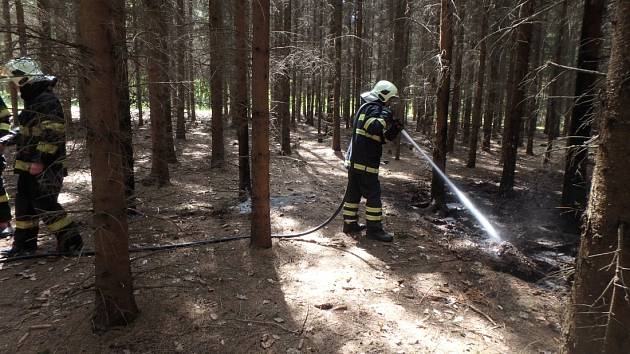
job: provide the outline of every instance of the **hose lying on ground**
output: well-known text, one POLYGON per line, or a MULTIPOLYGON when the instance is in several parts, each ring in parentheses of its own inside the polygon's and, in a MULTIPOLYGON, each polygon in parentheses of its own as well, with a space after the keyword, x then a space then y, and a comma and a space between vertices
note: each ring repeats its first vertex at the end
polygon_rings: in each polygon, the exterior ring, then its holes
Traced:
MULTIPOLYGON (((180 249, 228 242, 241 240, 250 239, 250 236, 233 236, 235 237, 216 238, 197 241, 178 243, 165 245, 161 245, 137 247, 133 247, 129 249, 129 253, 134 253, 180 249)), ((81 252, 75 253, 51 252, 47 253, 22 255, 4 259, 0 259, 0 264, 4 263, 53 257, 71 257, 92 256, 96 255, 94 250, 82 250, 81 252)), ((343 200, 333 214, 325 221, 319 225, 311 229, 302 232, 289 234, 277 235, 270 236, 275 239, 286 239, 302 237, 316 232, 330 224, 337 216, 341 211, 345 202, 343 200)))

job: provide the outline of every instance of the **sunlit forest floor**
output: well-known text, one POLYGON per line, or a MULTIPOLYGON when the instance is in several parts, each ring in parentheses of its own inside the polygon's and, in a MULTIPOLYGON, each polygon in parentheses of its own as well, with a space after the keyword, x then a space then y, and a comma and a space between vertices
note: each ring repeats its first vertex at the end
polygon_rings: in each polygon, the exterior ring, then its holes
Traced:
MULTIPOLYGON (((340 219, 318 233, 300 239, 275 241, 272 250, 251 250, 247 241, 174 251, 132 254, 136 299, 142 315, 130 326, 99 335, 91 333, 90 318, 93 307, 93 259, 51 259, 2 265, 0 274, 0 352, 101 353, 312 353, 556 353, 560 336, 559 324, 567 291, 563 278, 553 276, 531 283, 500 270, 492 260, 494 246, 465 211, 456 211, 445 218, 419 206, 429 193, 431 171, 404 143, 401 159, 396 162, 386 150, 381 177, 388 229, 397 237, 391 245, 342 235, 340 219)), ((238 201, 235 133, 230 131, 226 142, 230 163, 222 170, 210 170, 210 133, 205 121, 190 129, 187 141, 177 143, 179 163, 171 165, 172 186, 160 189, 142 183, 150 169, 148 126, 136 133, 139 214, 129 219, 132 245, 160 244, 249 234, 247 208, 238 201)), ((486 212, 503 237, 524 250, 536 240, 543 244, 565 243, 573 237, 559 229, 556 207, 561 183, 561 152, 555 152, 552 166, 542 167, 541 156, 522 158, 518 164, 516 193, 509 201, 501 200, 497 193, 501 168, 496 145, 491 153, 481 152, 476 170, 465 169, 466 149, 459 148, 449 161, 448 170, 455 181, 486 212)), ((294 136, 294 155, 280 157, 278 145, 272 147, 272 226, 275 233, 299 231, 323 222, 336 208, 342 199, 346 180, 341 155, 331 152, 329 137, 317 144, 316 130, 302 127, 294 136)), ((71 171, 60 199, 89 235, 90 184, 88 157, 80 138, 71 145, 71 171)), ((54 241, 42 230, 40 252, 54 249, 54 241)), ((530 256, 553 258, 561 264, 566 259, 549 250, 530 256)), ((5 173, 12 186, 14 177, 5 173)), ((537 155, 545 148, 537 144, 537 155)))

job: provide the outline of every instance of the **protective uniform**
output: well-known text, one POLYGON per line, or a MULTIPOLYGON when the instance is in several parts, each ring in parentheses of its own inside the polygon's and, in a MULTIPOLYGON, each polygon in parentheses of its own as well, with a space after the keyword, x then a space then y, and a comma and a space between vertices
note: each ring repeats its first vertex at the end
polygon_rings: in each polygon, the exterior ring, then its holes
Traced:
MULTIPOLYGON (((6 160, 4 155, 0 155, 0 223, 4 226, 0 231, 0 238, 4 238, 12 235, 13 231, 10 226, 10 222, 12 218, 10 205, 9 204, 9 196, 5 189, 4 182, 2 175, 6 167, 6 160)), ((11 133, 11 127, 10 122, 11 112, 7 107, 2 98, 0 98, 0 139, 5 138, 6 140, 11 133)))
POLYGON ((11 255, 36 250, 40 219, 46 224, 49 231, 57 237, 57 250, 61 252, 72 252, 82 249, 82 239, 75 224, 68 216, 57 200, 62 186, 63 180, 67 173, 65 166, 66 155, 64 114, 60 103, 53 90, 57 80, 50 77, 43 77, 39 80, 29 82, 20 88, 21 97, 24 101, 24 109, 18 117, 19 130, 12 142, 16 145, 16 157, 14 171, 18 175, 17 192, 15 200, 16 227, 13 246, 7 253, 11 255), (35 175, 31 173, 31 164, 42 164, 44 168, 42 173, 35 175))
POLYGON ((378 177, 380 161, 382 154, 382 145, 395 139, 402 129, 402 125, 392 117, 392 112, 378 95, 372 97, 362 94, 364 104, 354 116, 352 140, 346 156, 346 166, 348 170, 348 182, 343 211, 344 225, 343 232, 348 233, 360 232, 364 227, 358 224, 358 215, 359 203, 362 197, 366 198, 367 237, 383 241, 391 241, 392 237, 384 232, 382 224, 383 214, 381 199, 381 189, 378 177))

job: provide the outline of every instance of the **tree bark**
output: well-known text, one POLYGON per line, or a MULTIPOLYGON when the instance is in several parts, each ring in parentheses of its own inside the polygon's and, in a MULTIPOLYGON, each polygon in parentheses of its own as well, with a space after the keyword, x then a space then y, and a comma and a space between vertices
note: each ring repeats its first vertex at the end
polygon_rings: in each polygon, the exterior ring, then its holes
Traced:
MULTIPOLYGON (((5 50, 4 56, 5 62, 13 58, 12 27, 11 22, 11 18, 10 5, 9 0, 2 0, 3 12, 4 28, 5 34, 4 38, 5 50)), ((18 97, 17 90, 15 85, 8 85, 11 101, 11 108, 13 117, 18 117, 18 97)))
MULTIPOLYGON (((451 64, 453 41, 452 25, 453 21, 453 9, 451 0, 441 0, 440 29, 440 39, 441 67, 438 80, 435 134, 434 142, 433 159, 437 166, 443 171, 445 171, 446 165, 447 129, 450 88, 451 64)), ((433 171, 431 194, 437 209, 442 210, 446 208, 446 192, 444 182, 437 171, 433 171)))
MULTIPOLYGON (((628 289, 630 274, 630 221, 629 217, 630 201, 628 157, 630 153, 630 83, 627 76, 630 71, 630 17, 630 2, 626 0, 617 0, 615 18, 612 22, 612 47, 607 79, 606 95, 600 125, 599 143, 586 222, 582 238, 565 330, 564 353, 580 354, 593 353, 621 354, 627 353, 630 346, 630 300, 628 289)), ((594 11, 585 16, 595 16, 605 1, 587 1, 586 9, 594 11)), ((584 27, 593 26, 594 33, 585 28, 587 33, 594 34, 601 19, 593 17, 594 23, 586 23, 584 27)))
POLYGON ((363 67, 362 63, 363 57, 363 0, 355 0, 356 7, 355 22, 355 26, 354 53, 354 76, 353 81, 355 104, 355 110, 359 109, 361 105, 361 100, 359 99, 363 84, 362 80, 363 72, 363 67))
POLYGON ((174 12, 176 29, 176 42, 175 46, 177 76, 176 81, 176 101, 175 105, 176 119, 176 139, 183 140, 187 139, 186 138, 185 107, 187 98, 186 91, 186 86, 184 82, 186 78, 186 48, 185 13, 184 0, 176 0, 176 12, 174 12))
POLYGON ((235 36, 237 52, 233 61, 236 77, 236 87, 241 88, 234 93, 235 106, 233 114, 234 118, 237 122, 237 136, 239 148, 239 189, 241 196, 247 195, 251 190, 249 155, 248 106, 248 72, 248 65, 247 61, 248 55, 248 45, 247 12, 249 5, 249 1, 241 0, 233 0, 234 10, 234 18, 235 36))
MULTIPOLYGON (((291 69, 287 68, 280 76, 278 85, 279 93, 278 111, 281 128, 281 150, 284 155, 291 155, 291 140, 290 136, 291 114, 290 109, 291 93, 291 69)), ((280 44, 282 48, 280 53, 283 58, 287 58, 291 54, 290 47, 291 19, 291 0, 283 0, 281 12, 282 14, 282 30, 280 44)))
MULTIPOLYGON (((540 110, 540 97, 539 92, 542 82, 542 75, 537 75, 534 81, 533 87, 530 92, 533 97, 530 101, 529 118, 527 126, 527 141, 526 154, 532 156, 534 155, 534 142, 540 110)), ((543 43, 544 45, 543 27, 543 23, 534 23, 533 38, 534 47, 532 50, 532 57, 533 63, 532 67, 537 68, 541 66, 543 62, 544 52, 543 43)))
POLYGON ((222 32, 223 21, 222 7, 223 1, 219 0, 209 0, 210 26, 209 30, 210 44, 210 69, 211 99, 212 119, 211 123, 212 135, 212 144, 211 167, 216 168, 223 167, 225 160, 225 156, 223 126, 224 81, 223 74, 224 63, 223 62, 223 54, 224 46, 222 32))
MULTIPOLYGON (((188 86, 189 92, 188 100, 189 98, 189 108, 188 117, 191 122, 196 122, 196 103, 195 66, 195 62, 193 56, 194 44, 193 37, 194 21, 193 4, 194 0, 188 0, 188 18, 190 25, 190 27, 187 35, 188 39, 188 45, 189 49, 187 53, 187 66, 189 70, 188 75, 190 82, 188 86)), ((242 88, 245 90, 247 88, 242 88)))
MULTIPOLYGON (((491 49, 490 60, 490 75, 487 89, 488 93, 487 100, 485 104, 485 109, 483 123, 483 140, 482 147, 484 151, 490 151, 493 125, 496 113, 496 102, 499 98, 499 90, 500 68, 502 64, 500 48, 495 47, 491 49)), ((492 28, 492 33, 496 33, 501 28, 497 22, 492 28)), ((491 36, 486 40, 491 40, 491 36)))
POLYGON ((469 142, 468 158, 466 167, 470 168, 474 168, 476 164, 476 159, 479 135, 482 121, 482 113, 484 90, 484 84, 486 73, 487 41, 485 37, 488 31, 488 17, 489 8, 486 4, 480 6, 481 14, 480 13, 481 21, 479 36, 481 40, 479 44, 480 49, 479 62, 479 68, 477 72, 477 79, 475 87, 474 106, 472 117, 472 130, 469 142))
MULTIPOLYGON (((551 89, 549 94, 547 111, 548 133, 547 145, 543 161, 546 165, 550 160, 555 138, 556 140, 560 133, 560 118, 562 106, 560 97, 564 84, 562 78, 563 70, 554 65, 552 72, 552 78, 551 89)), ((557 37, 557 41, 555 45, 555 50, 554 63, 563 64, 566 50, 566 37, 568 0, 564 0, 560 12, 558 27, 556 31, 557 37)))
POLYGON ((475 74, 474 68, 471 66, 467 74, 467 84, 465 89, 464 108, 464 112, 462 128, 463 128, 462 139, 462 145, 468 145, 469 143, 471 128, 471 119, 473 103, 473 99, 472 86, 470 83, 474 80, 475 74))
POLYGON ((27 52, 28 42, 25 23, 24 14, 24 9, 23 5, 22 0, 15 0, 16 10, 17 31, 18 35, 19 52, 21 57, 27 56, 27 52))
POLYGON ((335 151, 341 151, 340 111, 341 105, 341 75, 342 33, 342 26, 343 4, 343 0, 329 0, 333 8, 333 20, 331 24, 331 31, 334 41, 334 55, 333 59, 334 67, 334 71, 332 79, 333 86, 332 113, 333 130, 332 149, 335 151))
MULTIPOLYGON (((394 55, 392 69, 392 77, 399 90, 399 96, 401 97, 393 102, 393 112, 395 117, 399 117, 400 121, 404 124, 406 123, 406 99, 405 88, 407 85, 404 74, 407 64, 408 44, 407 42, 409 25, 406 12, 408 5, 408 0, 395 0, 395 9, 393 26, 394 28, 394 55)), ((400 160, 400 136, 398 136, 393 143, 395 146, 395 160, 400 160)))
POLYGON ((269 143, 269 24, 270 13, 269 0, 257 0, 252 5, 253 37, 252 47, 253 53, 252 58, 253 62, 252 71, 252 105, 253 109, 252 122, 252 206, 251 229, 251 245, 259 248, 268 248, 272 246, 271 237, 270 214, 270 189, 269 164, 270 160, 269 143))
POLYGON ((146 40, 148 44, 147 53, 148 60, 147 67, 149 85, 149 97, 152 143, 152 160, 151 175, 156 179, 158 186, 164 186, 170 184, 168 160, 169 150, 167 141, 169 133, 167 127, 170 121, 170 97, 167 83, 169 79, 166 71, 169 65, 168 61, 166 41, 168 36, 167 27, 163 25, 166 21, 165 13, 168 9, 162 1, 156 0, 143 0, 145 5, 145 18, 147 22, 146 40))
POLYGON ((464 53, 464 35, 465 29, 464 25, 465 13, 465 7, 460 5, 460 21, 456 41, 454 72, 453 95, 451 105, 450 123, 448 129, 447 152, 453 152, 455 148, 455 142, 459 126, 459 122, 461 107, 461 95, 462 89, 461 84, 464 53))
MULTIPOLYGON (((79 117, 79 123, 80 127, 85 128, 87 125, 87 119, 84 107, 85 107, 85 91, 83 87, 83 80, 80 74, 78 74, 76 80, 76 88, 79 107, 80 112, 79 117)), ((75 27, 75 34, 77 41, 80 33, 80 4, 81 0, 73 0, 74 7, 73 11, 75 27)), ((16 0, 16 10, 18 21, 18 31, 22 36, 20 28, 24 26, 24 36, 26 36, 26 30, 23 22, 24 20, 24 13, 21 7, 22 5, 20 0, 16 0), (23 23, 20 25, 20 20, 23 23)), ((24 53, 22 53, 22 44, 20 40, 20 56, 26 56, 26 38, 24 41, 24 53)))
POLYGON ((51 0, 37 0, 38 16, 41 34, 40 33, 38 53, 42 71, 45 73, 51 73, 53 68, 52 65, 54 61, 54 55, 51 44, 52 38, 52 22, 51 24, 52 13, 50 3, 51 0))
MULTIPOLYGON (((505 128, 503 142, 503 170, 499 189, 501 193, 505 194, 513 190, 518 149, 519 136, 521 129, 522 116, 527 103, 526 96, 526 85, 523 84, 528 72, 532 30, 532 23, 526 21, 518 26, 514 35, 515 49, 515 57, 514 80, 511 89, 511 103, 510 114, 505 123, 505 128)), ((534 14, 535 4, 534 0, 528 0, 522 4, 519 18, 523 19, 531 17, 534 14)))
POLYGON ((95 311, 92 322, 95 329, 103 330, 113 326, 126 325, 138 315, 138 309, 133 296, 133 287, 128 248, 128 230, 123 175, 123 167, 119 126, 121 107, 121 100, 118 80, 123 63, 117 61, 121 58, 115 55, 119 26, 111 26, 124 12, 124 1, 82 0, 80 4, 80 41, 86 50, 82 53, 86 63, 92 64, 87 70, 84 85, 86 92, 86 108, 88 120, 88 142, 92 179, 95 235, 95 311))
MULTIPOLYGON (((591 134, 591 126, 596 107, 595 98, 596 94, 595 90, 598 80, 597 76, 578 71, 576 80, 575 101, 568 134, 565 170, 563 181, 562 206, 566 208, 571 208, 574 212, 567 215, 573 218, 572 223, 579 224, 580 215, 585 208, 589 190, 587 165, 588 159, 588 147, 586 143, 589 139, 591 134)), ((602 28, 606 1, 600 0, 592 1, 585 1, 585 6, 580 43, 578 51, 578 61, 577 66, 582 69, 597 71, 599 66, 602 43, 602 28)))
POLYGON ((114 47, 114 58, 116 65, 116 78, 119 102, 117 106, 119 110, 118 114, 120 127, 120 138, 123 168, 123 179, 125 187, 125 193, 131 205, 133 202, 133 198, 135 191, 134 154, 132 121, 130 109, 131 104, 130 99, 128 67, 127 33, 126 28, 126 13, 123 0, 114 0, 113 4, 118 6, 117 1, 123 1, 123 11, 118 10, 112 11, 113 25, 112 39, 114 47))
MULTIPOLYGON (((142 45, 141 41, 139 38, 135 38, 133 42, 133 51, 135 56, 134 61, 134 75, 136 98, 136 105, 138 112, 138 126, 144 126, 143 107, 143 98, 142 75, 141 57, 142 45)), ((138 26, 138 19, 141 15, 142 9, 138 0, 134 5, 132 17, 132 23, 136 32, 136 37, 137 37, 141 30, 138 26)))

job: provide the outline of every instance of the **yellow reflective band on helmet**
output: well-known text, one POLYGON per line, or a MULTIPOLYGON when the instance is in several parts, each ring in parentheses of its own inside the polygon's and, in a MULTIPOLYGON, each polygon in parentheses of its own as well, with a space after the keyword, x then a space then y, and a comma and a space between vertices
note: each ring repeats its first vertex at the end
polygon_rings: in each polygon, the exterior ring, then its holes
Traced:
POLYGON ((379 173, 379 169, 372 168, 361 164, 355 163, 351 163, 351 166, 355 169, 361 171, 365 171, 371 173, 377 174, 379 173))
POLYGON ((62 123, 55 122, 49 121, 45 121, 41 123, 41 128, 44 129, 52 130, 59 133, 65 133, 65 125, 62 123))
POLYGON ((38 227, 39 221, 37 220, 31 220, 29 221, 15 221, 16 229, 32 229, 38 227))
POLYGON ((383 219, 383 217, 381 216, 376 216, 366 215, 366 220, 371 221, 382 221, 383 219))
POLYGON ((53 144, 49 144, 41 142, 37 144, 37 150, 46 153, 51 154, 55 154, 57 151, 58 150, 58 146, 53 144))
POLYGON ((364 121, 366 115, 365 114, 364 112, 363 115, 362 113, 359 117, 359 121, 361 122, 364 121))
POLYGON ((72 221, 68 216, 64 216, 63 218, 49 225, 48 226, 49 231, 54 233, 59 231, 66 227, 72 223, 72 221))
POLYGON ((383 129, 386 129, 387 126, 385 120, 381 118, 378 118, 375 117, 368 119, 364 126, 364 129, 368 129, 375 121, 378 121, 383 127, 383 129))
POLYGON ((4 194, 6 195, 0 195, 0 203, 5 203, 9 201, 9 199, 10 199, 8 194, 4 194))
POLYGON ((344 210, 343 213, 344 216, 356 216, 359 214, 355 211, 350 211, 344 210))
POLYGON ((357 209, 359 208, 359 204, 355 203, 351 203, 345 202, 344 205, 345 208, 357 209))
POLYGON ((4 108, 0 110, 0 118, 4 118, 12 115, 11 111, 7 108, 4 108))
POLYGON ((22 161, 21 160, 17 160, 16 159, 14 168, 17 170, 26 171, 27 173, 30 169, 30 167, 31 163, 22 161))
POLYGON ((11 125, 7 123, 0 123, 0 130, 4 130, 9 131, 11 129, 11 125))
POLYGON ((366 212, 373 213, 382 213, 382 208, 376 208, 366 207, 366 212))
POLYGON ((367 138, 374 140, 378 142, 381 142, 381 137, 377 135, 373 135, 366 132, 365 130, 361 129, 357 129, 356 132, 359 135, 361 135, 367 138))

